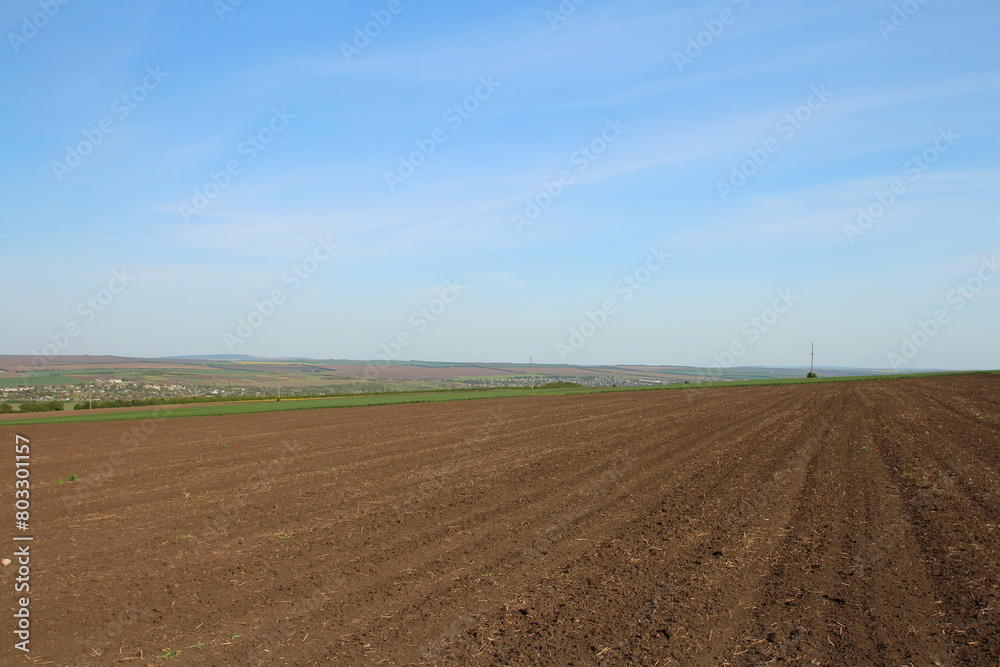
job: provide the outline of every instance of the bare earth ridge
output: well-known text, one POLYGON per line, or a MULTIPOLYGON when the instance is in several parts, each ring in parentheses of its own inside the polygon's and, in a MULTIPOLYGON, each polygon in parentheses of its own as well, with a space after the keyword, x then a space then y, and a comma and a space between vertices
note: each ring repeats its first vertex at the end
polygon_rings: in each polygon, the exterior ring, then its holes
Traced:
MULTIPOLYGON (((16 432, 31 439, 31 661, 62 665, 561 665, 997 665, 1000 660, 1000 495, 1000 375, 554 396, 144 421, 0 427, 0 440, 11 453, 16 432), (80 480, 52 485, 73 472, 80 480)), ((14 564, 0 569, 8 604, 0 662, 13 665, 14 564)), ((13 453, 0 486, 6 499, 14 500, 13 453)), ((7 520, 14 535, 12 501, 7 520)))

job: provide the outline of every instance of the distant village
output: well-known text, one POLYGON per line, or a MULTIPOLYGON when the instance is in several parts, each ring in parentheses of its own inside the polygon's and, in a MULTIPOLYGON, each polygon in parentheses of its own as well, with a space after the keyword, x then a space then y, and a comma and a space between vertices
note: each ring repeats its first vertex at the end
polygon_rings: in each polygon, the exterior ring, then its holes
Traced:
MULTIPOLYGON (((0 387, 0 403, 12 403, 60 401, 66 403, 76 403, 99 402, 115 400, 139 400, 144 399, 213 396, 251 397, 273 395, 274 387, 255 387, 237 386, 209 388, 201 385, 153 384, 130 380, 114 379, 101 379, 78 385, 46 385, 11 387, 0 387)), ((296 391, 289 391, 288 395, 295 395, 296 391)))

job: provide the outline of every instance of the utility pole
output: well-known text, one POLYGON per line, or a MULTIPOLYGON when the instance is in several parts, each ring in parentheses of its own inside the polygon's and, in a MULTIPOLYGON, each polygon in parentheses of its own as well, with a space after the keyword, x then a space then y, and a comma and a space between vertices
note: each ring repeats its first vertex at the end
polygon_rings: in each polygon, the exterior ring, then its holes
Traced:
POLYGON ((814 343, 815 342, 811 343, 811 364, 810 373, 814 373, 814 343))
POLYGON ((529 366, 531 378, 531 388, 533 391, 534 387, 534 383, 533 364, 533 359, 531 355, 529 355, 529 366))

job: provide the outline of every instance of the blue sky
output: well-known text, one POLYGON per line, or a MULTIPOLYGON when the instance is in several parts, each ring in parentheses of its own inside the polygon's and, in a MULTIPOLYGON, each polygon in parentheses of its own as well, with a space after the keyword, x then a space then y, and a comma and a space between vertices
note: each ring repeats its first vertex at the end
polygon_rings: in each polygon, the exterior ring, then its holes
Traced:
POLYGON ((301 2, 288 5, 249 0, 96 3, 17 0, 1 9, 5 132, 0 142, 0 275, 5 285, 0 353, 165 355, 226 353, 327 358, 510 361, 716 365, 801 365, 815 340, 818 364, 888 368, 1000 368, 998 133, 1000 9, 989 1, 792 3, 733 0, 689 4, 653 2, 301 2))

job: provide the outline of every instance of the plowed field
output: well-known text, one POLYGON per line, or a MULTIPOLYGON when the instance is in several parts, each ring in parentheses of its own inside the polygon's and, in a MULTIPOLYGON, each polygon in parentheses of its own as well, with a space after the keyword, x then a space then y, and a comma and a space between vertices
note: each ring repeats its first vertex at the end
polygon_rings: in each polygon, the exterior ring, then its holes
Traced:
MULTIPOLYGON (((133 422, 0 427, 9 458, 0 488, 8 502, 6 535, 14 536, 14 433, 31 440, 31 660, 55 665, 578 665, 997 665, 1000 658, 1000 375, 679 390, 520 398, 133 422), (73 472, 80 480, 52 485, 73 472)), ((14 665, 14 563, 0 569, 6 603, 0 662, 14 665)))

